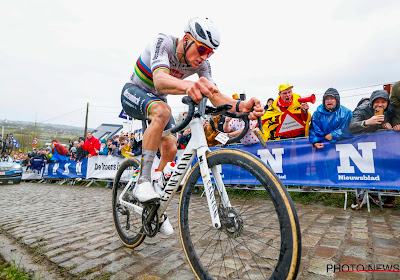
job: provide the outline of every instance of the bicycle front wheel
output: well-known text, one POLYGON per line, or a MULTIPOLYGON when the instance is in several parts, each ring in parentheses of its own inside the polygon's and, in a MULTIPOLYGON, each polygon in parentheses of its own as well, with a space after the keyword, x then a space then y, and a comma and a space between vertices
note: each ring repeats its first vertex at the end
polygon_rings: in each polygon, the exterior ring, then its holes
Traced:
MULTIPOLYGON (((132 248, 139 246, 143 242, 146 237, 143 230, 141 214, 137 213, 135 210, 128 206, 121 204, 119 200, 120 196, 132 177, 133 177, 140 163, 135 159, 129 158, 120 165, 115 178, 112 193, 112 210, 114 223, 118 236, 125 246, 132 248)), ((131 187, 124 195, 123 200, 136 205, 140 206, 142 205, 133 199, 131 187)))
MULTIPOLYGON (((301 255, 301 240, 300 229, 296 212, 290 197, 285 188, 275 173, 265 164, 252 154, 234 149, 222 149, 206 155, 211 174, 211 167, 216 167, 225 184, 233 184, 247 189, 227 189, 230 205, 223 205, 220 195, 216 192, 215 196, 221 221, 221 228, 217 229, 212 226, 206 197, 191 195, 194 186, 198 184, 201 176, 198 162, 193 168, 188 175, 182 191, 179 207, 179 224, 181 241, 190 266, 198 279, 295 279, 298 272, 301 255)), ((217 189, 213 180, 215 190, 217 189)))

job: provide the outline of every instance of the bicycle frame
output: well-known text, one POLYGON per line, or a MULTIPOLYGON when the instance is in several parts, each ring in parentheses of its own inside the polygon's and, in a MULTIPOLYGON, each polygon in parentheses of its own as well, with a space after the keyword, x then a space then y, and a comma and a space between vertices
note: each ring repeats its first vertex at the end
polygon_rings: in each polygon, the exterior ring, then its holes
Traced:
MULTIPOLYGON (((200 115, 195 115, 189 124, 192 134, 196 136, 191 138, 182 156, 177 163, 177 167, 171 176, 165 188, 161 198, 158 213, 159 218, 160 218, 169 205, 176 192, 192 163, 196 155, 199 163, 201 176, 203 181, 209 208, 212 224, 216 228, 220 228, 221 226, 218 210, 214 193, 214 189, 206 158, 206 154, 211 152, 207 144, 205 133, 200 115)), ((231 206, 218 166, 216 166, 211 169, 214 180, 221 198, 222 203, 224 207, 231 207, 231 206)), ((122 198, 131 185, 137 178, 132 177, 127 185, 124 189, 119 198, 120 203, 125 206, 132 208, 138 213, 142 214, 142 207, 125 201, 122 198)), ((163 135, 169 135, 168 131, 164 131, 163 135)))

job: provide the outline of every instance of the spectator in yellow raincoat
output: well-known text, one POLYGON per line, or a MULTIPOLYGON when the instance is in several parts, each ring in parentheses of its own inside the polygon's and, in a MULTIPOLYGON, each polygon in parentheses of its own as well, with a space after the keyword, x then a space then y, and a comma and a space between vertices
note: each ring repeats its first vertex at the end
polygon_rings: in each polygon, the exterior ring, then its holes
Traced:
POLYGON ((261 134, 265 141, 308 136, 309 126, 311 115, 308 111, 309 107, 307 103, 301 103, 297 100, 301 97, 291 91, 293 87, 288 83, 279 85, 279 97, 275 99, 272 105, 268 109, 263 116, 262 119, 264 134, 261 134), (295 128, 293 130, 283 131, 279 132, 284 134, 276 135, 277 130, 282 121, 284 115, 288 116, 290 111, 290 116, 298 121, 298 123, 294 123, 295 128))

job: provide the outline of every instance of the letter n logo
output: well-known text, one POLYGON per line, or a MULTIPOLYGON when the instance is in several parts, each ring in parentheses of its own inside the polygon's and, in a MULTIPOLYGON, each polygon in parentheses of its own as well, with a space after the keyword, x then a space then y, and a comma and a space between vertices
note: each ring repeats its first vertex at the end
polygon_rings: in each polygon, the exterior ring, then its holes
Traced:
POLYGON ((277 149, 272 149, 272 154, 270 152, 268 149, 262 149, 257 151, 257 154, 260 156, 261 160, 268 163, 275 173, 283 173, 282 158, 283 153, 284 155, 284 149, 282 148, 275 148, 277 149), (271 155, 275 154, 275 158, 271 155))
POLYGON ((354 166, 350 166, 350 157, 354 163, 362 173, 375 173, 374 161, 373 154, 373 150, 376 149, 376 142, 365 142, 363 143, 358 143, 358 150, 361 150, 361 155, 355 148, 352 144, 336 144, 336 151, 338 151, 340 156, 340 165, 337 167, 338 173, 355 173, 354 166))

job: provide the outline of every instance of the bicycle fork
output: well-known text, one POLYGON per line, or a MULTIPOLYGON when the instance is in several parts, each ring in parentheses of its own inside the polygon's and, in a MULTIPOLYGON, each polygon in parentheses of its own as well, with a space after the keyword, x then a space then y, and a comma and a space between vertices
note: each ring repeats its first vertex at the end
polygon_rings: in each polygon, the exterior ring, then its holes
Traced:
MULTIPOLYGON (((218 207, 216 201, 214 192, 214 188, 209 170, 208 164, 207 164, 205 152, 208 148, 200 148, 198 151, 198 157, 199 161, 200 171, 205 189, 208 205, 213 226, 218 229, 221 227, 221 223, 218 211, 218 207)), ((219 177, 221 183, 222 182, 219 173, 213 171, 213 177, 219 177)), ((216 183, 218 179, 215 179, 216 183)), ((212 168, 215 169, 217 168, 212 168)))

